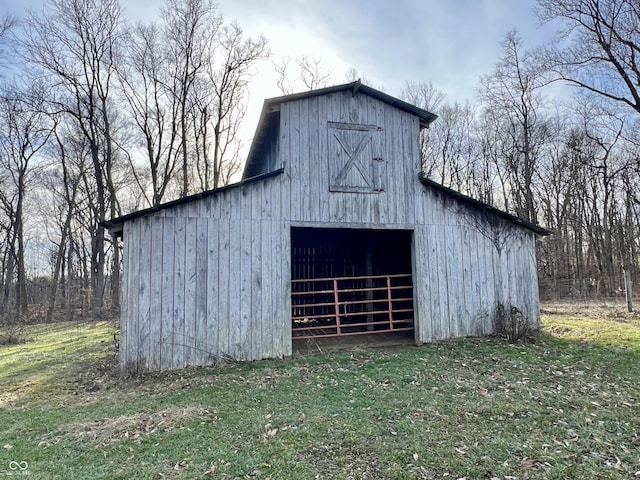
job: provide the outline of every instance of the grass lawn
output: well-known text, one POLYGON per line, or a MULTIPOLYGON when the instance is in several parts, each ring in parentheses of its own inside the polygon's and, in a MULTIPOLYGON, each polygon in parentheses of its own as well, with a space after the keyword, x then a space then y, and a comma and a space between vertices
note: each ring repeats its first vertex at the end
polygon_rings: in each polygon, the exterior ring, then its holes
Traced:
POLYGON ((619 309, 546 306, 543 315, 545 332, 535 344, 513 345, 497 339, 460 339, 416 347, 369 350, 289 360, 233 364, 132 378, 121 376, 116 368, 112 324, 59 324, 34 327, 29 331, 30 343, 0 347, 0 477, 40 479, 163 478, 355 479, 640 479, 640 318, 619 309))

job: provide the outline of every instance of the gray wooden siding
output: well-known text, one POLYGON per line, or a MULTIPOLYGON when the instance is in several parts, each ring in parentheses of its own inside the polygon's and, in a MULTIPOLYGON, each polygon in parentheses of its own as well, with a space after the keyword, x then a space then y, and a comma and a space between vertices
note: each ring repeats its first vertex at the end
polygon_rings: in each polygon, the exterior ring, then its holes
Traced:
POLYGON ((291 180, 290 196, 291 200, 291 222, 310 222, 315 224, 328 223, 338 223, 348 226, 375 224, 390 228, 394 225, 412 225, 415 221, 415 197, 417 188, 422 188, 416 177, 421 169, 417 142, 419 130, 419 123, 416 117, 366 95, 353 96, 348 92, 340 92, 329 95, 283 104, 281 110, 280 153, 286 163, 291 180), (384 189, 381 193, 330 192, 330 187, 335 178, 331 178, 337 168, 329 168, 335 160, 336 150, 329 122, 381 127, 380 138, 376 135, 372 151, 380 151, 384 164, 380 165, 384 189))
POLYGON ((488 334, 494 331, 494 319, 498 305, 518 307, 530 320, 532 324, 539 325, 539 310, 534 238, 534 234, 496 217, 487 226, 485 215, 461 204, 456 200, 425 188, 422 197, 426 197, 424 204, 432 207, 425 210, 424 222, 417 223, 414 235, 414 294, 419 325, 416 336, 418 343, 453 337, 488 334))
MULTIPOLYGON (((215 193, 207 197, 130 220, 124 224, 124 259, 121 352, 121 364, 154 370, 208 364, 227 356, 240 360, 248 360, 288 356, 292 353, 290 284, 291 268, 290 226, 412 229, 416 343, 492 332, 497 304, 518 306, 533 322, 539 322, 539 311, 533 234, 504 220, 476 210, 460 201, 419 182, 418 118, 371 97, 342 92, 281 104, 279 134, 272 140, 262 169, 287 165, 284 174, 215 193), (373 126, 379 134, 369 151, 382 156, 381 183, 385 188, 377 192, 330 191, 331 182, 348 159, 330 169, 335 152, 347 153, 336 141, 330 130, 340 123, 373 126)), ((357 172, 348 172, 346 181, 361 182, 357 172)), ((358 134, 354 132, 347 142, 357 143, 358 134)))
POLYGON ((250 360, 291 355, 291 325, 287 314, 290 310, 290 226, 274 208, 280 209, 280 179, 276 178, 221 192, 213 196, 126 222, 124 226, 125 269, 121 318, 121 361, 123 365, 139 369, 162 370, 214 363, 218 359, 228 357, 240 360, 250 360), (262 215, 265 204, 271 206, 270 215, 262 215))

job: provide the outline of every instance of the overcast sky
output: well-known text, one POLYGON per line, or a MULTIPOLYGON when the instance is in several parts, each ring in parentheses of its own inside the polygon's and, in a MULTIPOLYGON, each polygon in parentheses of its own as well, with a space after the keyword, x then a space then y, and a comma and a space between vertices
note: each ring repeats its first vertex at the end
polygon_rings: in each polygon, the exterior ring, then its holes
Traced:
MULTIPOLYGON (((383 88, 387 93, 398 96, 407 80, 432 82, 435 87, 445 92, 449 101, 474 101, 480 75, 489 73, 500 55, 500 42, 509 30, 516 29, 529 48, 551 39, 552 32, 550 26, 540 27, 532 11, 534 0, 220 0, 218 4, 226 21, 236 20, 248 35, 264 34, 268 39, 274 60, 289 56, 294 60, 304 54, 311 58, 318 58, 332 72, 335 83, 344 83, 346 68, 354 67, 375 86, 383 88)), ((276 76, 270 61, 261 64, 260 73, 251 89, 251 100, 246 126, 253 131, 264 98, 281 95, 275 83, 276 76)), ((121 0, 127 18, 134 20, 147 20, 158 17, 163 0, 121 0)), ((39 8, 43 0, 0 0, 0 11, 13 11, 19 14, 27 7, 39 8)))
POLYGON ((532 10, 535 0, 370 0, 366 1, 332 0, 223 0, 218 3, 225 18, 238 20, 248 33, 264 33, 269 39, 275 57, 289 54, 294 57, 306 52, 311 56, 318 56, 332 66, 337 80, 343 80, 345 68, 354 67, 376 85, 382 86, 391 94, 398 95, 406 80, 430 81, 438 88, 445 91, 451 99, 473 99, 478 78, 482 73, 488 73, 500 54, 499 42, 509 30, 516 28, 528 46, 533 46, 549 38, 549 28, 540 28, 532 10))

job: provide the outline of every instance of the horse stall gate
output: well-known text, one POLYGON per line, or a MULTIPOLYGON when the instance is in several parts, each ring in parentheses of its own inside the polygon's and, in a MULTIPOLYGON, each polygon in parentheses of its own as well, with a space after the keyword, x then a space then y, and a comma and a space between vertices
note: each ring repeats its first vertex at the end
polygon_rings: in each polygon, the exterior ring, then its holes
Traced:
POLYGON ((411 249, 413 232, 409 230, 376 230, 366 229, 292 227, 291 238, 292 336, 293 340, 356 335, 401 332, 405 335, 414 330, 413 313, 413 291, 411 249))

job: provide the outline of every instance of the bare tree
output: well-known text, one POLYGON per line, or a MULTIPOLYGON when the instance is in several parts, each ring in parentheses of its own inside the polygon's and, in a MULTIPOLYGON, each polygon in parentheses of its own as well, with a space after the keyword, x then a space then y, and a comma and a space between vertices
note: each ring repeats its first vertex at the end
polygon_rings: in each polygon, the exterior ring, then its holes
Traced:
POLYGON ((165 60, 169 66, 169 90, 171 97, 172 113, 179 123, 179 141, 177 153, 182 173, 182 183, 181 196, 189 195, 190 163, 189 139, 190 123, 189 104, 199 76, 204 73, 208 59, 212 52, 213 43, 222 21, 213 0, 167 0, 162 10, 164 21, 164 29, 167 52, 165 60))
POLYGON ((326 87, 330 85, 334 74, 324 66, 321 58, 310 58, 304 55, 299 58, 294 60, 293 74, 290 69, 291 61, 290 57, 281 58, 279 62, 273 62, 274 67, 278 77, 276 83, 281 92, 285 95, 292 94, 299 87, 301 89, 313 90, 326 87))
POLYGON ((352 82, 359 81, 365 85, 371 86, 379 90, 384 91, 384 88, 381 86, 374 86, 373 82, 362 73, 358 71, 355 67, 349 67, 345 72, 345 78, 348 82, 352 82))
MULTIPOLYGON (((254 63, 269 56, 266 37, 254 39, 244 37, 242 29, 236 23, 222 27, 216 51, 216 55, 212 56, 206 70, 208 83, 212 88, 213 96, 211 106, 211 121, 213 128, 212 148, 213 154, 211 159, 208 153, 208 135, 204 131, 202 137, 203 141, 199 150, 201 155, 199 164, 204 189, 215 188, 229 182, 231 176, 237 172, 240 165, 238 131, 246 110, 245 103, 248 83, 252 76, 254 63)), ((208 111, 206 106, 200 110, 203 114, 208 111)), ((198 125, 205 127, 208 119, 198 125)))
POLYGON ((16 17, 10 14, 6 13, 0 17, 0 66, 7 66, 7 64, 11 62, 11 58, 14 56, 9 52, 6 50, 10 43, 10 35, 14 29, 17 23, 16 17))
MULTIPOLYGON (((10 221, 8 225, 9 235, 9 251, 14 260, 9 270, 11 272, 15 264, 17 276, 16 304, 18 316, 24 316, 27 312, 28 303, 27 294, 27 283, 25 263, 25 236, 24 232, 25 216, 25 203, 32 176, 34 158, 46 143, 53 128, 49 118, 43 112, 43 105, 45 94, 43 85, 33 84, 23 90, 14 87, 0 95, 0 130, 2 140, 0 144, 0 203, 10 221)), ((10 277, 4 281, 11 281, 10 277)))
POLYGON ((637 0, 538 0, 536 12, 541 21, 548 22, 558 19, 563 25, 555 45, 543 49, 541 53, 546 67, 553 75, 553 79, 566 81, 588 91, 628 106, 640 114, 640 5, 637 0))
POLYGON ((82 179, 87 173, 88 167, 87 163, 88 153, 87 143, 82 136, 76 136, 62 128, 56 128, 54 132, 54 141, 49 154, 57 160, 50 166, 44 179, 44 185, 50 197, 50 202, 47 206, 49 218, 53 209, 56 213, 54 222, 57 231, 50 237, 54 249, 52 253, 53 260, 52 285, 49 295, 45 321, 50 322, 54 319, 54 311, 60 285, 64 287, 66 321, 72 320, 72 289, 69 283, 73 281, 73 275, 68 273, 72 271, 73 231, 74 220, 81 215, 82 203, 80 198, 82 179), (65 277, 65 265, 69 266, 65 277))
MULTIPOLYGON (((129 107, 130 118, 135 127, 134 138, 138 139, 133 145, 141 147, 147 160, 140 170, 149 172, 151 180, 151 192, 147 202, 153 206, 161 203, 169 187, 178 164, 178 148, 181 143, 179 137, 181 120, 177 114, 177 98, 168 87, 172 82, 169 74, 171 70, 167 65, 167 56, 163 47, 164 43, 162 31, 156 24, 138 24, 133 30, 129 38, 125 64, 120 66, 119 75, 122 91, 129 107)), ((144 175, 132 161, 132 171, 142 193, 146 194, 146 188, 141 179, 144 175)))
POLYGON ((546 127, 540 117, 543 98, 540 89, 544 84, 542 72, 532 59, 531 54, 523 49, 521 40, 515 31, 510 31, 502 43, 503 55, 490 74, 481 78, 480 98, 483 103, 485 115, 493 115, 501 124, 501 136, 495 139, 503 144, 502 157, 510 179, 510 191, 514 201, 516 213, 524 219, 536 222, 536 213, 533 184, 539 153, 539 149, 544 139, 546 127))
POLYGON ((431 112, 438 112, 446 97, 445 93, 437 88, 430 82, 425 82, 407 81, 404 88, 401 93, 401 98, 412 104, 431 112))
MULTIPOLYGON (((94 316, 102 315, 105 286, 105 229, 102 223, 108 214, 113 217, 117 214, 116 188, 112 178, 115 144, 112 135, 112 89, 118 48, 121 37, 121 8, 117 0, 48 0, 41 14, 31 13, 27 21, 22 45, 25 59, 37 68, 52 76, 56 94, 53 107, 76 124, 89 144, 96 187, 96 225, 92 236, 91 261, 91 271, 93 278, 94 316)), ((120 264, 116 251, 114 257, 114 264, 120 264)))

